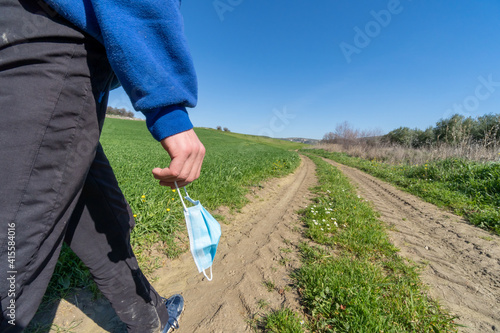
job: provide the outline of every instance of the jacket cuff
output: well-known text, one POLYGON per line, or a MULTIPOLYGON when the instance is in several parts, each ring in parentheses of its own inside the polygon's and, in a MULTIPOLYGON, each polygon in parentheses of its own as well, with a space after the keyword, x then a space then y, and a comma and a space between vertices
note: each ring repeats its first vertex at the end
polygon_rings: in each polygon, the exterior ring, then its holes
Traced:
POLYGON ((160 141, 169 136, 192 129, 193 127, 185 107, 178 105, 167 106, 141 112, 146 116, 146 124, 153 137, 158 141, 160 141))

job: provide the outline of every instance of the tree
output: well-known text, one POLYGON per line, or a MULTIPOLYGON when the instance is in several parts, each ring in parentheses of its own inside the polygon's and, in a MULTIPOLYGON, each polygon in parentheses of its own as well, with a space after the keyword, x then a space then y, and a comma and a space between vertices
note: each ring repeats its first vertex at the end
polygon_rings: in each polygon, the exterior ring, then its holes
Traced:
POLYGON ((430 146, 436 141, 435 138, 434 132, 432 126, 423 131, 421 130, 416 130, 416 137, 413 141, 413 145, 415 148, 426 147, 430 146))
POLYGON ((336 125, 334 133, 334 141, 337 143, 342 144, 343 147, 346 148, 356 143, 357 139, 361 136, 359 130, 355 129, 346 121, 336 125))
POLYGON ((434 133, 437 140, 446 142, 446 143, 454 145, 462 144, 469 141, 474 122, 470 117, 466 118, 462 115, 458 114, 453 114, 450 118, 446 119, 442 119, 438 121, 434 129, 434 133))
POLYGON ((344 148, 348 148, 349 146, 362 143, 372 146, 377 145, 380 139, 382 133, 380 129, 368 130, 363 130, 361 131, 352 127, 346 120, 344 122, 336 125, 334 132, 327 133, 323 136, 322 143, 335 143, 343 145, 344 148))
POLYGON ((330 133, 326 133, 323 137, 322 142, 325 143, 331 144, 335 143, 335 134, 332 132, 328 132, 330 133))
POLYGON ((474 141, 482 143, 485 147, 500 141, 500 115, 489 114, 477 118, 476 123, 473 129, 472 134, 474 141))
POLYGON ((344 122, 336 125, 334 132, 330 132, 325 134, 322 141, 326 143, 333 143, 342 144, 346 148, 350 145, 354 144, 359 137, 360 132, 352 127, 346 120, 344 122))
POLYGON ((119 109, 108 106, 107 109, 106 113, 110 115, 114 115, 131 118, 134 118, 134 113, 123 108, 119 109))
POLYGON ((400 127, 388 133, 385 137, 386 141, 388 141, 393 144, 396 144, 407 147, 413 147, 415 139, 416 139, 418 135, 416 131, 411 129, 407 127, 400 127))

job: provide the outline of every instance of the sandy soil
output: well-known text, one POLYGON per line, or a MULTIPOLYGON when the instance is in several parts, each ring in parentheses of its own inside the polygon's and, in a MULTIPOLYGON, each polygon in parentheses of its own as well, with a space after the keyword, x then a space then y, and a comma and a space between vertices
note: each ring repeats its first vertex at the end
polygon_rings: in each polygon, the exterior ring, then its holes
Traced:
MULTIPOLYGON (((296 246, 303 240, 301 230, 302 226, 295 212, 308 204, 310 196, 308 189, 316 183, 314 165, 308 158, 303 158, 302 164, 294 174, 267 182, 248 196, 251 201, 241 211, 233 214, 223 210, 217 212, 226 216, 227 224, 222 225, 223 232, 213 270, 213 281, 207 281, 202 274, 198 274, 190 253, 186 253, 176 260, 165 260, 165 265, 155 273, 157 279, 152 283, 162 296, 180 292, 186 300, 185 311, 181 319, 179 333, 205 332, 250 332, 252 324, 265 312, 285 306, 298 309, 298 296, 290 286, 289 272, 299 266, 296 246)), ((382 220, 391 226, 390 236, 395 245, 401 249, 401 255, 426 265, 422 275, 423 280, 429 287, 429 293, 459 318, 458 322, 466 327, 460 332, 494 332, 500 330, 500 238, 470 225, 456 217, 355 169, 333 163, 358 187, 359 195, 372 202, 375 209, 380 212, 382 220)), ((78 332, 124 332, 124 328, 105 299, 92 301, 89 294, 82 291, 63 300, 58 305, 37 316, 37 322, 41 325, 52 322, 65 331, 78 332)))
POLYGON ((344 173, 358 189, 359 195, 365 199, 372 202, 374 207, 381 215, 381 220, 391 226, 390 236, 393 244, 401 250, 401 255, 426 266, 422 274, 423 281, 430 287, 429 294, 436 299, 453 314, 458 317, 457 322, 468 327, 460 329, 460 332, 500 332, 500 238, 466 223, 463 219, 439 209, 433 205, 422 201, 414 196, 399 190, 388 184, 358 170, 329 161, 344 173))
MULTIPOLYGON (((179 333, 210 332, 251 332, 251 325, 261 318, 259 314, 285 306, 299 309, 298 296, 290 286, 289 273, 300 265, 296 247, 303 239, 299 231, 302 227, 295 211, 308 205, 310 194, 308 189, 316 183, 314 164, 308 159, 304 158, 299 168, 292 174, 286 177, 272 180, 253 190, 249 196, 250 202, 241 211, 231 214, 226 211, 217 212, 226 216, 226 224, 222 224, 222 234, 213 268, 213 279, 210 283, 197 270, 190 253, 185 253, 178 259, 166 261, 164 267, 155 272, 156 279, 151 283, 161 295, 182 294, 185 299, 185 310, 181 319, 179 333)), ((72 332, 124 332, 125 329, 106 300, 92 301, 88 293, 82 291, 60 301, 59 305, 37 316, 36 321, 41 325, 52 322, 59 327, 68 329, 72 332)))

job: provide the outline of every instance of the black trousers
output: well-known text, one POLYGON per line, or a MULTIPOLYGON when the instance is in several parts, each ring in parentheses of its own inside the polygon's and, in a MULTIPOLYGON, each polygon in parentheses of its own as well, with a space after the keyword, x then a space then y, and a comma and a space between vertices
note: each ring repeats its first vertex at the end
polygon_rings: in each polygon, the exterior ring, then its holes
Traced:
POLYGON ((167 323, 168 315, 161 298, 140 271, 129 241, 130 231, 134 224, 132 213, 120 189, 107 159, 98 141, 104 120, 109 88, 114 77, 102 45, 60 17, 40 0, 0 0, 0 298, 2 314, 0 318, 0 332, 20 332, 27 326, 38 308, 54 269, 63 241, 67 242, 89 269, 102 293, 108 298, 118 315, 127 325, 129 332, 156 332, 167 323))

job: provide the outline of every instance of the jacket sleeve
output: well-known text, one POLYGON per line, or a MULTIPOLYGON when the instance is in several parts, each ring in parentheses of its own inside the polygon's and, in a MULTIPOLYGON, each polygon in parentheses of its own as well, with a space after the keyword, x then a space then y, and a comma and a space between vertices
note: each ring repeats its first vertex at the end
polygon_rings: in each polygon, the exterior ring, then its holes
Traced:
POLYGON ((65 12, 63 8, 69 8, 66 12, 68 19, 92 35, 104 44, 110 64, 136 110, 140 111, 145 115, 147 126, 155 139, 160 140, 166 137, 193 128, 185 107, 195 107, 197 100, 197 80, 192 60, 184 34, 183 23, 179 0, 163 0, 159 1, 147 0, 138 1, 122 0, 84 0, 79 5, 84 6, 77 11, 75 5, 80 1, 58 0, 46 1, 59 4, 59 12, 65 12), (74 12, 79 14, 71 17, 74 12))

